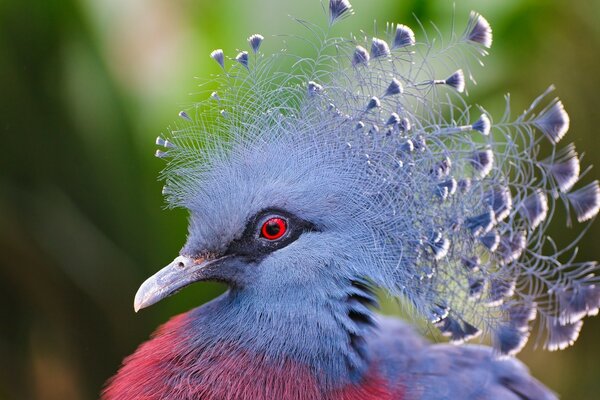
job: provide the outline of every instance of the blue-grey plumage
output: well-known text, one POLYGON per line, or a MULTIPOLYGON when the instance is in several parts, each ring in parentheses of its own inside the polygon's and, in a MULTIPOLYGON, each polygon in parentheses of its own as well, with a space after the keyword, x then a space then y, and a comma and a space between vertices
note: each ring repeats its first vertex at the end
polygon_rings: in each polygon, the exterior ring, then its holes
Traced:
MULTIPOLYGON (((270 57, 259 52, 264 37, 253 34, 248 40, 252 54, 240 51, 229 69, 222 49, 210 54, 226 70, 219 93, 186 112, 169 138, 156 141, 166 149, 156 155, 170 159, 165 175, 168 204, 190 210, 189 235, 178 259, 141 287, 135 309, 146 306, 196 280, 215 279, 228 283, 233 289, 220 303, 235 302, 236 308, 218 328, 275 359, 292 355, 322 372, 326 386, 339 379, 359 379, 372 357, 380 359, 391 377, 400 372, 414 378, 414 387, 407 388, 412 398, 437 399, 449 398, 554 399, 515 359, 498 359, 498 355, 513 355, 522 349, 536 323, 547 336, 544 344, 549 350, 561 349, 575 342, 585 316, 597 314, 600 301, 597 263, 576 263, 569 255, 576 243, 559 250, 546 233, 558 199, 574 212, 579 223, 593 219, 600 209, 600 188, 597 180, 577 188, 580 170, 579 157, 573 145, 558 147, 570 124, 561 101, 552 98, 544 109, 550 89, 514 120, 508 110, 498 122, 483 108, 471 108, 464 90, 472 74, 468 62, 469 55, 485 56, 492 43, 492 28, 482 16, 473 12, 464 32, 441 49, 436 41, 419 42, 410 28, 396 24, 387 38, 335 38, 316 30, 311 31, 318 58, 293 57, 287 50, 270 57), (415 316, 426 319, 455 344, 483 335, 491 336, 494 348, 429 344, 398 323, 376 317, 369 306, 375 304, 371 289, 377 287, 400 299, 415 316), (552 154, 541 156, 539 142, 548 139, 552 154), (254 320, 256 332, 240 332, 238 326, 254 320), (171 277, 186 270, 192 274, 176 283, 171 277), (268 241, 283 229, 282 244, 268 241)), ((349 1, 329 1, 330 25, 353 12, 349 1)))
POLYGON ((498 358, 488 346, 456 346, 445 344, 432 344, 426 341, 405 324, 391 318, 380 318, 379 323, 380 329, 369 345, 374 356, 387 366, 387 374, 392 377, 405 373, 410 383, 407 387, 406 399, 469 399, 492 400, 556 400, 556 395, 547 389, 538 381, 530 377, 526 367, 514 358, 498 358))

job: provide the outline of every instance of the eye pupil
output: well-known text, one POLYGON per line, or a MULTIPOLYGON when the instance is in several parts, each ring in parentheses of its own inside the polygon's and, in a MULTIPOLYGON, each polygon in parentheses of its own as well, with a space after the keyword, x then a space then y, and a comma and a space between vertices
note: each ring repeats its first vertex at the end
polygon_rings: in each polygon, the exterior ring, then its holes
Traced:
POLYGON ((267 224, 266 226, 266 230, 267 234, 271 236, 275 236, 278 235, 281 229, 279 225, 279 224, 271 222, 272 223, 267 224))
POLYGON ((275 240, 281 238, 285 233, 287 229, 287 225, 286 221, 282 218, 271 218, 264 223, 261 229, 261 235, 265 238, 269 240, 275 240))

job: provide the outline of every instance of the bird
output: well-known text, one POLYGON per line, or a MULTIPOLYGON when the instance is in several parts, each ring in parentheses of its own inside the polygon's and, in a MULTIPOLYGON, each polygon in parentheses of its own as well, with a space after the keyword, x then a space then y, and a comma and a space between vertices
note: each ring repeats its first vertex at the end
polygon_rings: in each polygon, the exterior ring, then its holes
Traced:
POLYGON ((176 259, 142 283, 133 301, 136 313, 198 281, 225 282, 228 291, 206 304, 170 319, 127 358, 102 391, 101 399, 309 400, 510 399, 555 399, 558 395, 534 378, 515 355, 531 340, 549 350, 561 350, 575 343, 585 317, 599 313, 600 293, 597 262, 576 260, 576 245, 600 209, 599 180, 582 184, 581 158, 574 145, 562 143, 571 122, 552 86, 515 117, 507 95, 505 114, 496 120, 485 108, 469 103, 468 87, 474 87, 473 68, 487 55, 492 43, 492 29, 482 14, 471 12, 463 32, 454 32, 449 40, 439 40, 401 24, 387 24, 384 34, 334 36, 332 28, 355 13, 348 0, 330 0, 321 25, 298 19, 307 36, 286 37, 286 47, 296 39, 302 47, 316 50, 313 57, 293 53, 287 48, 266 55, 261 34, 248 37, 248 49, 228 57, 221 48, 209 54, 223 71, 215 80, 219 89, 184 111, 166 137, 158 137, 156 157, 166 160, 163 191, 168 205, 189 210, 188 238, 176 259), (562 248, 548 235, 549 223, 562 218, 567 225, 581 224, 583 233, 562 248), (410 322, 377 313, 381 295, 398 301, 410 322), (423 330, 437 331, 436 340, 425 339, 423 330))

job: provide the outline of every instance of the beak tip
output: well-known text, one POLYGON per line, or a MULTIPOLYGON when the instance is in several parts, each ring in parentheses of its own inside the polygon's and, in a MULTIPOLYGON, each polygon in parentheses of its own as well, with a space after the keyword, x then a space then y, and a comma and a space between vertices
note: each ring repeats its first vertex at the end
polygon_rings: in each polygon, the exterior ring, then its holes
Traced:
POLYGON ((133 307, 135 312, 137 313, 142 309, 143 309, 152 304, 152 302, 150 302, 146 293, 140 289, 142 289, 141 287, 137 294, 136 295, 134 301, 133 307))
POLYGON ((136 313, 151 304, 148 300, 149 294, 153 292, 147 290, 147 282, 144 282, 135 295, 133 307, 136 313))

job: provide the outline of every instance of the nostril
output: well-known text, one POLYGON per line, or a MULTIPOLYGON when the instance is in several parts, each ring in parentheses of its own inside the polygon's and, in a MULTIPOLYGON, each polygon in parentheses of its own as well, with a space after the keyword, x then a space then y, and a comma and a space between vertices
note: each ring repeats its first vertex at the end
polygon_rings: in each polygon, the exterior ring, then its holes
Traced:
POLYGON ((173 262, 174 267, 178 269, 182 269, 186 267, 188 264, 186 258, 182 256, 178 256, 173 262))

